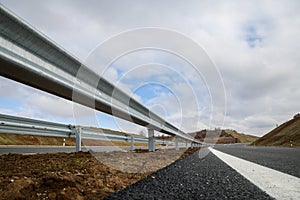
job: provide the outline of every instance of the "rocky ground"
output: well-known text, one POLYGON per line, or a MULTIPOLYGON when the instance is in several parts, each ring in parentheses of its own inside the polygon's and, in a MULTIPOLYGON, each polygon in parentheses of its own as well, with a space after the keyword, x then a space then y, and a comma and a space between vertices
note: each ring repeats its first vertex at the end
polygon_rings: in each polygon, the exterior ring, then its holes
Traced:
POLYGON ((175 161, 189 155, 198 149, 190 149, 186 151, 184 150, 179 151, 171 150, 161 150, 154 152, 147 152, 143 150, 138 150, 135 152, 121 152, 85 153, 81 152, 77 153, 40 154, 30 155, 25 155, 9 154, 0 156, 0 198, 3 199, 95 199, 101 199, 116 191, 121 190, 134 183, 146 177, 155 171, 166 166, 175 161))

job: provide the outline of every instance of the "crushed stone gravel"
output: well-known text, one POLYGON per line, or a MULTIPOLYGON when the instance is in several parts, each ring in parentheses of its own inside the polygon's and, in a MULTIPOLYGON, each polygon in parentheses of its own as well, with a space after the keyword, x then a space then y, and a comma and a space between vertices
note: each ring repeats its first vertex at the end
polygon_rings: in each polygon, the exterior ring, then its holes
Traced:
POLYGON ((273 199, 268 195, 223 162, 210 152, 205 158, 199 158, 197 151, 191 155, 168 166, 150 175, 146 178, 137 182, 123 190, 118 191, 105 198, 106 200, 117 199, 223 199, 273 199))

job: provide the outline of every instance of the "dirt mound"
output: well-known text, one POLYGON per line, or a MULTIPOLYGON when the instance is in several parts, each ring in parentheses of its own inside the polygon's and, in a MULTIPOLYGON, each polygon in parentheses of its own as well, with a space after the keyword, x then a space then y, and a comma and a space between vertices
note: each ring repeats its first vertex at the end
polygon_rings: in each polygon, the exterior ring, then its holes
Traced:
POLYGON ((290 120, 277 127, 265 135, 254 142, 253 141, 252 145, 265 146, 300 146, 300 115, 296 114, 293 119, 290 120))
MULTIPOLYGON (((101 199, 118 190, 123 189, 139 180, 144 178, 151 173, 151 170, 144 173, 140 171, 136 173, 129 173, 118 170, 102 163, 89 153, 81 152, 77 153, 37 154, 33 155, 20 155, 14 154, 0 155, 0 199, 6 200, 15 199, 75 199, 79 200, 84 199, 101 199)), ((114 162, 121 162, 125 166, 138 166, 141 162, 141 156, 145 161, 147 158, 147 167, 151 167, 152 171, 159 169, 158 164, 158 160, 161 164, 161 168, 175 161, 174 159, 167 163, 165 158, 170 158, 175 155, 175 150, 159 151, 151 152, 145 154, 132 152, 119 152, 118 156, 113 161, 112 155, 116 156, 116 152, 113 154, 103 152, 102 159, 105 157, 114 162)), ((195 148, 186 150, 179 155, 179 159, 185 157, 198 150, 195 148)), ((101 156, 100 152, 96 155, 101 156)))
POLYGON ((245 143, 252 142, 258 138, 258 137, 250 135, 239 133, 233 130, 222 130, 217 129, 213 130, 202 130, 198 132, 192 133, 191 134, 194 138, 200 140, 200 141, 204 141, 208 143, 226 144, 237 143, 245 143))
POLYGON ((149 173, 131 174, 118 171, 102 164, 91 155, 88 153, 81 153, 66 154, 68 153, 50 154, 24 155, 16 155, 10 154, 0 156, 0 199, 42 199, 47 197, 51 199, 99 199, 113 192, 124 188, 142 178, 146 177, 149 173))
POLYGON ((259 138, 259 137, 247 134, 241 133, 236 132, 238 131, 232 130, 226 129, 228 130, 223 130, 227 133, 233 137, 238 139, 240 143, 249 143, 253 142, 259 138))

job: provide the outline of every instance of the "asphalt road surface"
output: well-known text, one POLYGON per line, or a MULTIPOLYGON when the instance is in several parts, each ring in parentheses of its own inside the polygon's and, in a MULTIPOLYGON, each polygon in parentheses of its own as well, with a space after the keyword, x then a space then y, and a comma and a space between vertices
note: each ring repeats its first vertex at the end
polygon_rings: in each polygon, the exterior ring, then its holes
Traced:
MULTIPOLYGON (((22 146, 12 146, 8 145, 10 146, 0 146, 0 154, 6 154, 10 153, 15 154, 24 154, 43 153, 49 153, 68 152, 74 152, 76 151, 75 146, 22 146)), ((82 149, 82 151, 87 151, 91 149, 91 150, 98 151, 112 151, 129 150, 129 147, 125 147, 107 146, 91 147, 87 147, 83 146, 82 149)))
MULTIPOLYGON (((202 158, 197 152, 190 156, 154 173, 148 177, 136 183, 121 191, 118 191, 105 199, 273 199, 274 196, 278 199, 287 199, 285 195, 290 199, 299 199, 300 195, 299 174, 300 167, 299 162, 300 148, 264 147, 254 147, 238 144, 240 145, 218 145, 213 148, 223 152, 249 161, 263 166, 277 170, 274 172, 287 179, 287 183, 297 183, 294 185, 284 184, 284 187, 275 184, 284 180, 270 174, 267 181, 267 175, 261 179, 268 182, 267 190, 263 190, 261 186, 256 185, 256 180, 251 180, 251 182, 237 171, 225 163, 221 159, 211 152, 202 158), (287 174, 293 175, 292 179, 287 174), (287 186, 288 190, 284 190, 287 186)), ((250 175, 256 173, 255 170, 260 171, 256 169, 251 169, 250 175)))
MULTIPOLYGON (((19 145, 0 145, 0 155, 3 154, 10 154, 8 153, 16 154, 24 154, 45 153, 49 153, 68 152, 74 152, 76 151, 75 146, 37 146, 29 145, 31 146, 19 145)), ((99 152, 110 151, 115 151, 130 150, 130 146, 93 146, 89 147, 85 146, 82 146, 82 151, 87 151, 91 150, 99 152)), ((145 149, 149 147, 144 146, 137 146, 134 148, 139 149, 145 149)), ((161 148, 174 148, 173 146, 169 146, 167 147, 158 147, 161 148)))
MULTIPOLYGON (((3 154, 10 154, 8 153, 17 154, 25 154, 46 153, 55 153, 64 152, 68 153, 76 151, 75 146, 41 146, 27 145, 29 146, 23 145, 0 145, 0 155, 3 154)), ((88 151, 90 150, 98 152, 111 151, 121 151, 126 150, 126 151, 130 150, 130 146, 90 146, 92 147, 86 146, 82 146, 81 149, 83 151, 88 151)), ((146 149, 149 147, 145 146, 135 146, 136 149, 146 149)), ((175 147, 171 146, 165 147, 167 146, 163 147, 158 147, 165 149, 165 148, 172 149, 175 147)))
POLYGON ((236 144, 234 145, 217 145, 213 148, 225 153, 247 160, 269 168, 283 172, 300 178, 300 148, 280 147, 263 147, 251 146, 240 144, 236 144))
POLYGON ((121 191, 117 192, 104 199, 183 199, 264 199, 272 199, 269 195, 264 192, 226 164, 212 153, 208 153, 206 157, 200 159, 197 152, 184 159, 174 163, 152 174, 148 177, 136 183, 121 191))

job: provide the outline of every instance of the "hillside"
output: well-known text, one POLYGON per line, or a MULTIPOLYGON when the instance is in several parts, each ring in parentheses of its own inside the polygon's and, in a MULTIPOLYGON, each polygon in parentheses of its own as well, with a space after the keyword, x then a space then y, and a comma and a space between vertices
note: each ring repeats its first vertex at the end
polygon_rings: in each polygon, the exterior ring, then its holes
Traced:
POLYGON ((241 133, 236 132, 235 130, 230 130, 228 129, 224 131, 235 138, 237 138, 240 142, 241 143, 249 143, 253 142, 259 138, 259 137, 247 134, 241 133))
POLYGON ((263 146, 291 146, 291 142, 293 146, 300 146, 300 115, 298 114, 294 116, 294 118, 288 121, 277 127, 256 141, 252 143, 252 145, 263 146))
POLYGON ((208 143, 226 144, 239 143, 250 143, 258 139, 258 137, 246 134, 236 132, 235 130, 228 130, 230 129, 223 130, 219 130, 215 129, 217 130, 202 130, 197 132, 191 133, 189 134, 192 136, 201 141, 204 141, 208 143))

